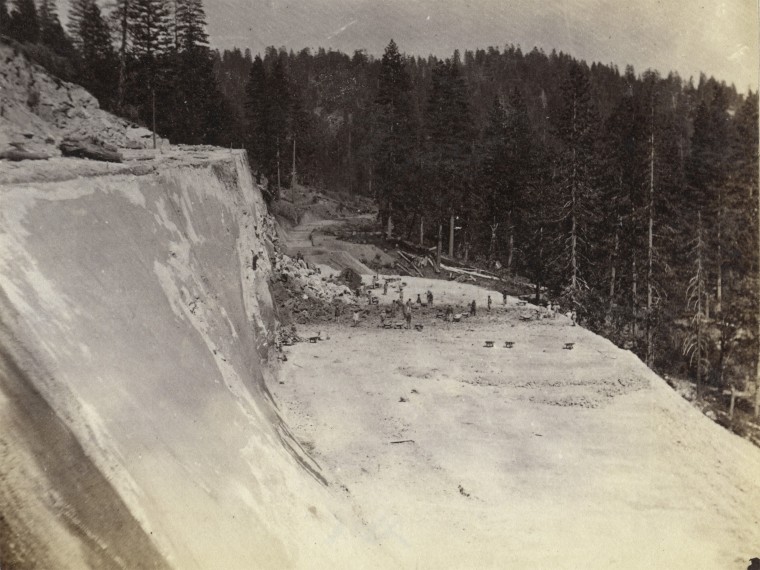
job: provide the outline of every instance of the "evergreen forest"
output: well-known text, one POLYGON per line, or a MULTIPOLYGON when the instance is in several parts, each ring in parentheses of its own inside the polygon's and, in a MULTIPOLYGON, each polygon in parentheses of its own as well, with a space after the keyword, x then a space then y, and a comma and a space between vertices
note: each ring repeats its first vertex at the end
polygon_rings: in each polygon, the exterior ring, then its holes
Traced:
POLYGON ((379 208, 378 223, 389 238, 399 238, 467 262, 529 279, 537 293, 576 313, 581 324, 636 352, 652 369, 694 378, 698 387, 741 385, 756 374, 758 348, 758 93, 705 76, 682 78, 677 73, 582 61, 566 53, 507 45, 453 53, 448 57, 405 54, 391 39, 382 55, 268 47, 261 55, 238 49, 219 51, 210 49, 202 0, 117 0, 105 9, 92 0, 73 0, 64 29, 54 0, 0 0, 0 31, 55 76, 85 86, 107 110, 153 129, 175 144, 207 144, 246 149, 254 171, 266 182, 269 200, 277 200, 279 189, 295 183, 374 198, 379 208))

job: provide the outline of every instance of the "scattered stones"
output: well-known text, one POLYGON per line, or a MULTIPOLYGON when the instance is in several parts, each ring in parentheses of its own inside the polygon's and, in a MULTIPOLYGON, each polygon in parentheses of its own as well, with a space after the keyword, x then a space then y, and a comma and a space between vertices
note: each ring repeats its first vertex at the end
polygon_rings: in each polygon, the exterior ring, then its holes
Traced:
POLYGON ((68 156, 83 156, 100 160, 116 161, 118 155, 117 148, 152 148, 152 132, 113 115, 101 109, 97 100, 83 88, 51 76, 40 66, 32 62, 16 47, 7 40, 0 38, 0 58, 3 62, 4 73, 0 73, 0 160, 16 161, 27 160, 42 160, 59 156, 63 153, 69 152, 68 156), (90 142, 79 148, 71 148, 67 139, 90 142), (112 151, 106 145, 113 145, 112 151))

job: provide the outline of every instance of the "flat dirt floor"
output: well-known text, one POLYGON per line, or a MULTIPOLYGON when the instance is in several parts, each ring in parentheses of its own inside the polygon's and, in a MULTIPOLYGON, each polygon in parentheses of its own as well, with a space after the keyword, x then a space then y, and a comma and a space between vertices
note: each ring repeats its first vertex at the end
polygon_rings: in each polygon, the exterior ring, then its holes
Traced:
MULTIPOLYGON (((301 336, 311 336, 321 328, 328 340, 291 346, 272 390, 286 422, 320 466, 334 491, 344 492, 358 514, 368 543, 379 543, 404 568, 747 568, 751 557, 760 555, 760 450, 702 416, 632 355, 560 316, 552 318, 547 311, 509 299, 505 306, 495 291, 493 311, 485 311, 487 291, 458 283, 406 278, 405 299, 434 290, 436 308, 415 308, 412 324, 423 324, 423 331, 379 328, 381 309, 399 293, 394 285, 385 297, 376 289, 381 305, 368 305, 358 327, 337 324, 305 326, 301 336), (451 324, 436 317, 443 303, 463 305, 475 297, 479 314, 451 324)), ((314 539, 332 542, 338 550, 350 530, 336 527, 331 535, 314 539)))

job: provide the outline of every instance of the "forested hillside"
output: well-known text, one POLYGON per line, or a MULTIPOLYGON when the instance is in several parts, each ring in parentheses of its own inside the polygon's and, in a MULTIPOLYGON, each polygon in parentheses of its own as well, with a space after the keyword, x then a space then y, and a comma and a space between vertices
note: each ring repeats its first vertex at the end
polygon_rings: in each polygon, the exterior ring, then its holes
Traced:
POLYGON ((634 350, 657 369, 696 376, 715 385, 737 384, 753 375, 757 304, 757 93, 743 93, 712 78, 689 79, 595 63, 589 65, 563 53, 523 52, 518 46, 455 53, 447 60, 404 56, 392 41, 380 61, 357 53, 268 50, 262 58, 235 50, 220 54, 216 66, 221 87, 246 130, 238 136, 271 184, 289 184, 293 170, 301 182, 372 195, 380 205, 383 227, 393 235, 446 249, 463 259, 478 260, 527 276, 593 329, 634 350))
POLYGON ((229 114, 217 86, 213 68, 213 55, 208 45, 204 10, 200 0, 182 0, 171 3, 165 0, 118 0, 107 9, 92 0, 72 0, 65 31, 60 21, 55 0, 0 0, 0 33, 18 42, 18 49, 62 79, 80 84, 97 97, 102 108, 150 127, 175 143, 218 143, 226 141, 229 114))
POLYGON ((97 96, 103 107, 155 129, 174 143, 207 143, 247 148, 255 168, 268 180, 272 193, 293 181, 376 198, 386 233, 527 277, 592 329, 637 352, 651 367, 693 376, 702 384, 741 386, 754 372, 757 347, 758 93, 743 93, 711 77, 690 78, 576 60, 571 55, 510 46, 453 53, 448 59, 407 55, 391 41, 380 60, 366 54, 268 48, 261 56, 236 50, 219 53, 209 49, 201 0, 120 0, 107 11, 91 0, 73 1, 66 32, 60 24, 54 0, 0 0, 0 32, 19 41, 19 47, 62 78, 79 82, 97 96))

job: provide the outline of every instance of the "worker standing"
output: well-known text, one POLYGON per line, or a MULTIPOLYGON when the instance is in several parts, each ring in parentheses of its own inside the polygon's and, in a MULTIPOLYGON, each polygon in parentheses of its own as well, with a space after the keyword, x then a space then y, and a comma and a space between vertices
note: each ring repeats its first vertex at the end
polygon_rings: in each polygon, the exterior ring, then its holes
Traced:
POLYGON ((411 318, 412 312, 411 299, 407 301, 407 306, 406 304, 405 312, 406 328, 409 329, 411 328, 411 318))
POLYGON ((487 302, 487 309, 489 313, 491 311, 492 301, 491 297, 492 296, 488 295, 487 302))
POLYGON ((383 295, 387 295, 388 291, 388 284, 387 279, 384 283, 383 288, 383 295))
POLYGON ((473 299, 470 305, 470 315, 472 316, 476 316, 476 301, 473 299))

